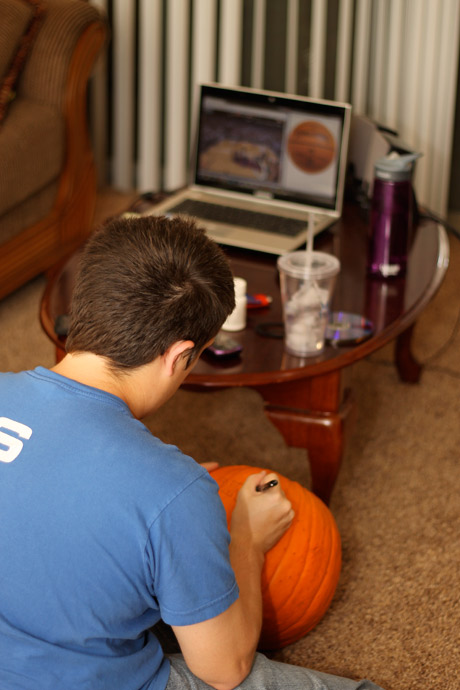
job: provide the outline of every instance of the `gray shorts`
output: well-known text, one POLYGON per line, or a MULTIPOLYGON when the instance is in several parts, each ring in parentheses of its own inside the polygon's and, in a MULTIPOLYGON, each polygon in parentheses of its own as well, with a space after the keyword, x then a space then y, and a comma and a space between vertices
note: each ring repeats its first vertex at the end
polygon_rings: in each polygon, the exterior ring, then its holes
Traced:
MULTIPOLYGON (((356 681, 314 671, 301 667, 269 660, 264 654, 257 653, 251 672, 237 688, 243 690, 383 690, 378 686, 367 680, 356 681)), ((186 665, 182 655, 178 654, 167 655, 171 663, 171 671, 166 690, 209 690, 210 686, 202 681, 192 674, 186 665)))

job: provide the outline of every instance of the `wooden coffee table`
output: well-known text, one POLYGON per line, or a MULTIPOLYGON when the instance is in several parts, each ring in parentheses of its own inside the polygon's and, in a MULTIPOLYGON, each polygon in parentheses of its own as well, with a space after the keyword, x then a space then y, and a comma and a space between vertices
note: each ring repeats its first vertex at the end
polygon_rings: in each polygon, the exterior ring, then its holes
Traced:
MULTIPOLYGON (((226 248, 233 272, 247 280, 249 293, 265 293, 272 296, 273 301, 269 308, 248 310, 247 329, 231 335, 244 347, 240 357, 220 361, 207 354, 203 355, 183 386, 193 390, 210 391, 230 387, 249 387, 258 391, 265 400, 265 413, 281 432, 289 446, 306 448, 311 471, 312 490, 328 504, 343 456, 346 430, 352 417, 351 365, 395 339, 395 363, 402 381, 416 383, 421 375, 421 367, 412 355, 410 346, 413 327, 417 318, 436 293, 447 270, 449 258, 449 243, 445 230, 432 220, 422 220, 414 234, 406 278, 379 280, 366 275, 366 256, 368 219, 356 205, 346 205, 341 220, 315 240, 315 248, 336 255, 341 263, 331 309, 363 315, 373 322, 373 334, 358 344, 335 347, 328 344, 320 355, 308 358, 299 358, 286 353, 282 339, 265 335, 260 330, 279 336, 282 315, 276 257, 249 251, 226 248)), ((51 273, 42 299, 40 317, 44 330, 56 346, 57 360, 63 356, 65 339, 56 335, 54 328, 56 317, 68 311, 78 257, 78 252, 59 265, 51 273)))

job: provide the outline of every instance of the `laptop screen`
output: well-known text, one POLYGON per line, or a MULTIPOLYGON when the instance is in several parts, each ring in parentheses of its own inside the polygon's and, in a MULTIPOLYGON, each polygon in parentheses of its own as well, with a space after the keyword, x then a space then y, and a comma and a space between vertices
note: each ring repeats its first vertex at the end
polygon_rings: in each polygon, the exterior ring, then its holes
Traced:
POLYGON ((195 170, 195 184, 238 192, 263 198, 298 203, 316 210, 341 214, 351 107, 347 104, 244 88, 228 88, 207 84, 201 86, 201 92, 195 170))

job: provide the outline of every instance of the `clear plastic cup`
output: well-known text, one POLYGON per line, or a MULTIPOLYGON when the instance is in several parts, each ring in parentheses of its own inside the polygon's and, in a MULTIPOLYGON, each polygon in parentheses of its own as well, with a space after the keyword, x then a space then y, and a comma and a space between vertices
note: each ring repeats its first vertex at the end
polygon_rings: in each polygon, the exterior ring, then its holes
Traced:
POLYGON ((311 252, 309 258, 306 251, 297 251, 279 256, 277 264, 279 270, 285 332, 285 348, 291 354, 302 357, 318 354, 324 348, 325 334, 329 312, 329 306, 337 275, 340 269, 340 261, 335 257, 326 253, 315 251, 311 252))

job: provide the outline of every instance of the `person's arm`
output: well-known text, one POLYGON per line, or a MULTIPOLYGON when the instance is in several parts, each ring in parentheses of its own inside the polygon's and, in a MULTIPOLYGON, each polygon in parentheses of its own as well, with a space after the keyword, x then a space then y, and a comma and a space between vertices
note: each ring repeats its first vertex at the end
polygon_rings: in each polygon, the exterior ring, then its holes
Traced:
POLYGON ((240 591, 239 598, 223 613, 202 623, 186 626, 172 626, 188 667, 198 677, 218 690, 230 690, 243 681, 251 669, 261 630, 262 616, 261 575, 264 562, 264 554, 279 540, 291 523, 294 516, 291 505, 279 485, 265 492, 256 492, 257 485, 277 475, 260 473, 249 476, 239 493, 231 524, 230 560, 240 591))

